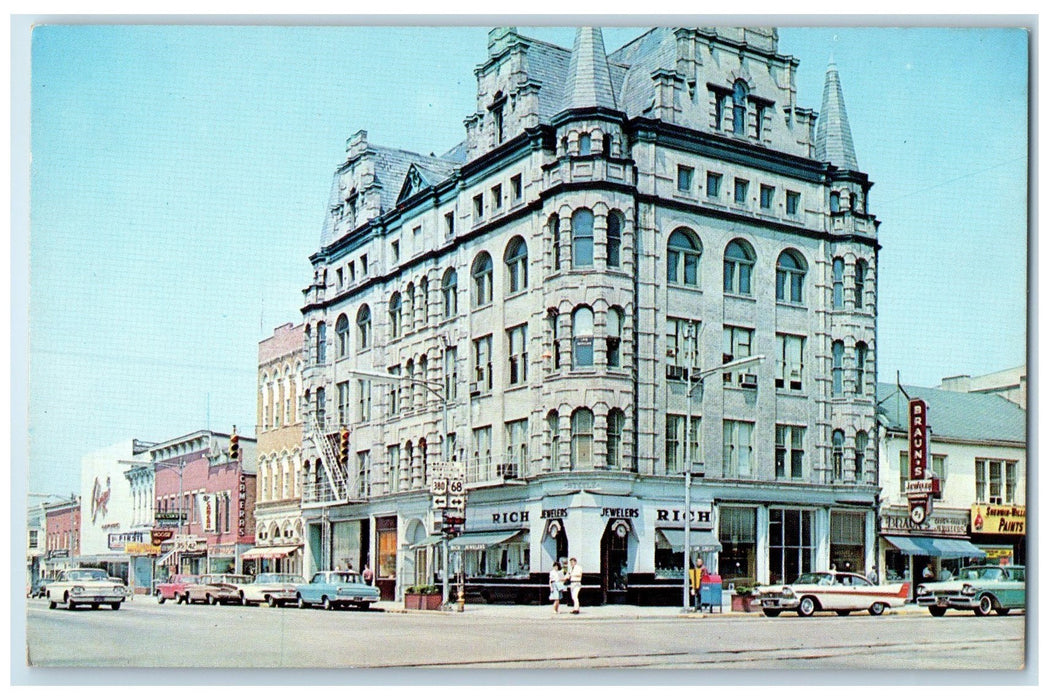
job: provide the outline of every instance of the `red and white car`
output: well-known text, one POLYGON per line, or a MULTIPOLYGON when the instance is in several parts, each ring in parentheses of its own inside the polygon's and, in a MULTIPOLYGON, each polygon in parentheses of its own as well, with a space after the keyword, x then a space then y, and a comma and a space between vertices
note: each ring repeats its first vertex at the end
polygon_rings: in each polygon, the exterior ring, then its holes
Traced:
POLYGON ((903 606, 907 601, 910 586, 908 582, 879 585, 872 584, 866 577, 854 573, 832 572, 808 572, 800 575, 793 584, 762 586, 756 590, 765 617, 775 617, 785 610, 797 612, 799 616, 808 617, 819 611, 833 611, 842 617, 853 611, 867 611, 872 615, 881 615, 886 608, 903 606))

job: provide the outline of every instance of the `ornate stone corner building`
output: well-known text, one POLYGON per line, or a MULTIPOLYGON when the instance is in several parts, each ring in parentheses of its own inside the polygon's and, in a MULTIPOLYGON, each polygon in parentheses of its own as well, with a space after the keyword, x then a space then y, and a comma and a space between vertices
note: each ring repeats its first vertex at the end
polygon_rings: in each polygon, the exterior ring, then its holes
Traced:
POLYGON ((829 565, 866 570, 875 562, 875 406, 877 225, 867 208, 870 180, 858 169, 836 67, 828 68, 821 116, 796 104, 796 58, 778 54, 776 29, 657 28, 608 55, 599 29, 580 28, 571 51, 500 28, 489 33, 488 56, 477 68, 477 108, 465 119, 466 141, 439 158, 373 145, 362 130, 352 137, 335 176, 320 248, 311 256, 315 278, 305 290, 303 500, 307 570, 371 564, 386 598, 398 597, 406 585, 441 580, 437 516, 430 508, 429 469, 448 455, 467 465, 466 535, 453 543, 452 574, 463 570, 469 595, 521 601, 545 599, 546 575, 554 558, 577 557, 585 570, 584 601, 680 604, 686 470, 693 474, 691 540, 710 568, 737 582, 774 582, 829 565), (765 362, 720 371, 721 365, 757 354, 765 362), (339 429, 350 430, 347 463, 339 459, 339 429))

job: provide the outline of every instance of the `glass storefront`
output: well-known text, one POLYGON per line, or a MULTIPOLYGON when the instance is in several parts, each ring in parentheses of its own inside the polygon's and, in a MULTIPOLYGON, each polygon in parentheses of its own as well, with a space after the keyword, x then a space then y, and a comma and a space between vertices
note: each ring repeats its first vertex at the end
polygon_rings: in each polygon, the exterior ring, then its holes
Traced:
POLYGON ((864 573, 865 569, 865 513, 852 511, 832 511, 830 518, 830 564, 839 571, 849 571, 864 573))
POLYGON ((719 510, 719 540, 723 549, 719 557, 718 572, 724 582, 739 583, 743 582, 752 583, 756 576, 756 509, 749 507, 733 507, 721 506, 719 510))
POLYGON ((812 570, 814 558, 813 523, 813 512, 809 510, 778 508, 769 508, 769 564, 770 584, 794 582, 798 575, 812 570))
POLYGON ((505 542, 482 549, 465 551, 463 557, 464 569, 466 577, 528 577, 530 570, 530 555, 528 537, 528 530, 505 542))

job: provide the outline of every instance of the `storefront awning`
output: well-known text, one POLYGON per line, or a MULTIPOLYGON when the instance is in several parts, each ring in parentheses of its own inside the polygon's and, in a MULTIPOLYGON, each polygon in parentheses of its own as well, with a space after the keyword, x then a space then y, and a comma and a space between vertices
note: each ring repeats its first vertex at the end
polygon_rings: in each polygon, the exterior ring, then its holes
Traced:
POLYGON ((165 566, 169 565, 172 560, 176 560, 179 553, 179 549, 173 549, 156 561, 156 567, 165 566))
MULTIPOLYGON (((713 531, 705 531, 691 530, 689 546, 693 551, 708 552, 720 552, 722 548, 713 531)), ((656 529, 657 534, 665 538, 672 551, 684 552, 684 529, 656 529)))
POLYGON ((432 534, 416 543, 409 545, 409 549, 416 549, 440 543, 443 539, 443 535, 439 534, 432 534))
POLYGON ((284 546, 256 547, 245 551, 241 556, 242 559, 275 559, 285 557, 294 552, 300 546, 297 545, 293 546, 284 546))
POLYGON ((886 540, 904 554, 932 556, 943 558, 959 558, 964 557, 985 558, 985 552, 971 544, 969 540, 945 538, 898 536, 886 536, 886 540))
POLYGON ((467 550, 483 550, 489 547, 504 543, 528 531, 524 530, 517 530, 507 531, 494 531, 486 532, 466 533, 450 541, 449 546, 453 548, 467 550))

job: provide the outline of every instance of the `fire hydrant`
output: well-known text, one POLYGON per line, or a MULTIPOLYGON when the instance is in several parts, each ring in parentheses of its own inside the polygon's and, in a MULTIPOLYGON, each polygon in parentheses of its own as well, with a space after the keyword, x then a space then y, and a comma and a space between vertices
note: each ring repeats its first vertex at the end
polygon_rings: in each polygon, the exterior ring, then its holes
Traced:
POLYGON ((456 605, 456 611, 460 613, 464 612, 465 604, 464 588, 461 584, 458 588, 458 595, 456 605))

